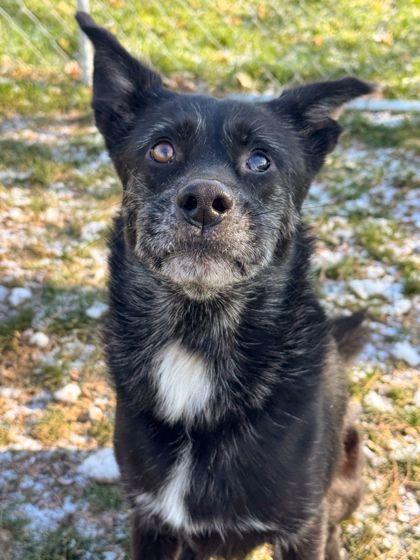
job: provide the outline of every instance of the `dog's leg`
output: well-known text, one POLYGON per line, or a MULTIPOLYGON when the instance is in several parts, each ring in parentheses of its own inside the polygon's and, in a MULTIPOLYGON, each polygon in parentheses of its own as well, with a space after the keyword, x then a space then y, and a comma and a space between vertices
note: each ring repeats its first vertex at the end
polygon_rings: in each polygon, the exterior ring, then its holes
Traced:
POLYGON ((296 543, 290 544, 285 547, 281 541, 275 543, 273 553, 273 560, 326 560, 326 550, 328 519, 327 507, 323 507, 321 513, 309 523, 300 535, 296 543))
POLYGON ((339 536, 340 532, 338 524, 337 526, 330 528, 326 547, 325 560, 340 560, 342 557, 340 553, 340 540, 339 536))
POLYGON ((179 560, 202 560, 190 547, 186 546, 187 547, 184 547, 178 559, 179 560))
POLYGON ((139 521, 138 517, 134 514, 132 524, 132 560, 178 560, 180 546, 178 540, 172 536, 160 533, 156 530, 143 529, 139 521))
POLYGON ((352 425, 346 426, 344 437, 344 454, 342 463, 333 480, 327 496, 328 508, 328 516, 329 528, 325 560, 338 560, 341 558, 340 551, 339 526, 340 522, 349 517, 360 503, 363 493, 362 469, 363 465, 363 457, 360 439, 357 431, 352 425))

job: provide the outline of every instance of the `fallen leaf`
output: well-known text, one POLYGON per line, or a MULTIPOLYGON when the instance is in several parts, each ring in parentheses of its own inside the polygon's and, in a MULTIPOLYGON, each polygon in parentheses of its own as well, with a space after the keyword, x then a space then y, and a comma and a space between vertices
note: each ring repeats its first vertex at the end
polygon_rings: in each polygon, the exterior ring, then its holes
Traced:
POLYGON ((324 42, 324 37, 318 34, 314 36, 313 39, 312 38, 314 44, 318 47, 322 46, 324 42))
POLYGON ((254 82, 250 75, 245 72, 237 72, 235 76, 241 87, 245 89, 249 89, 249 90, 254 88, 254 82))

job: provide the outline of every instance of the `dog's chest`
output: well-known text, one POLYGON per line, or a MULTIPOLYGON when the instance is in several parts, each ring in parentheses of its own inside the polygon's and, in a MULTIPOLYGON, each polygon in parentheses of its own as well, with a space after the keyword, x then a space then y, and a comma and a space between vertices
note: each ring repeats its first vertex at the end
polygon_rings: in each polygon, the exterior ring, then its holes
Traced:
POLYGON ((196 353, 188 352, 178 341, 171 343, 161 350, 156 357, 152 373, 152 377, 156 392, 156 413, 163 419, 172 424, 179 421, 189 424, 193 423, 197 415, 208 415, 210 403, 213 391, 210 370, 208 365, 200 355, 196 353))
MULTIPOLYGON (((193 488, 197 489, 203 481, 202 474, 198 477, 193 458, 194 451, 191 443, 187 443, 180 449, 177 460, 165 478, 157 492, 144 492, 137 495, 136 504, 139 513, 146 518, 153 516, 158 518, 160 522, 177 531, 181 531, 191 535, 202 534, 208 532, 216 532, 222 535, 227 531, 232 530, 239 532, 256 531, 274 531, 277 526, 274 522, 262 521, 252 511, 252 502, 233 515, 226 515, 226 510, 218 505, 211 509, 211 513, 207 510, 205 515, 192 514, 190 507, 191 500, 195 505, 195 511, 198 505, 205 505, 203 501, 220 504, 220 496, 221 488, 214 478, 210 474, 212 491, 203 494, 199 490, 200 498, 194 494, 193 488)), ((223 477, 225 482, 222 486, 229 485, 229 475, 227 471, 223 477)))

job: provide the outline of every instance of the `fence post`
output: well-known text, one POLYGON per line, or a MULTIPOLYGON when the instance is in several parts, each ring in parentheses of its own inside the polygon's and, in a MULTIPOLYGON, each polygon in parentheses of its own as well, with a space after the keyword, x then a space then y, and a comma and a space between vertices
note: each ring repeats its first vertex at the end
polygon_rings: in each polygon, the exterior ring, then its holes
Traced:
MULTIPOLYGON (((91 85, 92 81, 93 67, 93 48, 91 43, 84 33, 80 30, 79 37, 80 35, 80 63, 82 74, 82 81, 87 85, 91 85)), ((89 13, 89 0, 77 0, 77 6, 79 11, 83 11, 89 13)))

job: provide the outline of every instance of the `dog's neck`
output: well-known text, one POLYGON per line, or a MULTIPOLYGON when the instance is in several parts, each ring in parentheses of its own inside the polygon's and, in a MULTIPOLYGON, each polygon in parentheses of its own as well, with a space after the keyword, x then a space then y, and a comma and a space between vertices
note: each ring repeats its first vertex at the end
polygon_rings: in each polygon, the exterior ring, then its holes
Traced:
POLYGON ((222 415, 246 408, 262 407, 274 384, 296 382, 296 375, 309 379, 310 371, 318 371, 314 364, 322 361, 322 349, 319 353, 314 340, 305 346, 313 349, 313 356, 302 357, 299 349, 303 339, 311 339, 314 325, 320 330, 324 322, 324 315, 313 296, 307 280, 311 244, 302 229, 283 258, 276 258, 261 274, 214 297, 200 301, 189 298, 183 290, 158 277, 120 247, 112 246, 110 295, 113 303, 107 332, 112 332, 108 345, 108 357, 116 382, 138 408, 155 406, 155 412, 168 421, 197 424, 198 417, 213 423, 222 415), (274 354, 277 360, 275 374, 269 366, 274 354), (306 311, 310 308, 312 319, 309 325, 306 311))

